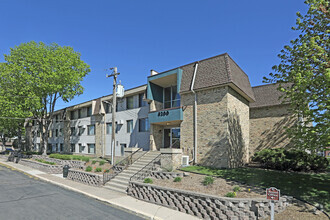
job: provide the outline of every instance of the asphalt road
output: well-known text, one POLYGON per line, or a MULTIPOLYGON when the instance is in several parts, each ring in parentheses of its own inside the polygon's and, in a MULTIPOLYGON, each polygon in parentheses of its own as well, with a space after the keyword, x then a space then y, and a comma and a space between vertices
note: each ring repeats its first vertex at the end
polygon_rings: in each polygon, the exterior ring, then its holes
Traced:
POLYGON ((29 220, 38 219, 48 220, 57 219, 91 219, 95 220, 102 219, 109 219, 113 220, 120 219, 144 219, 131 213, 112 207, 107 204, 89 197, 62 188, 52 184, 37 180, 19 172, 11 170, 0 165, 0 220, 25 219, 29 220))

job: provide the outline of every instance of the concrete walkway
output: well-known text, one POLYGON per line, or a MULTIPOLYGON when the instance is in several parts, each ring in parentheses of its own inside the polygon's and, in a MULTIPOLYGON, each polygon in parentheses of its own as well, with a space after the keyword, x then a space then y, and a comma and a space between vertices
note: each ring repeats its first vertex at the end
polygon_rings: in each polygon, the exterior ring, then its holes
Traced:
POLYGON ((17 170, 25 173, 33 177, 39 178, 39 179, 62 187, 73 191, 78 192, 93 198, 106 202, 115 207, 118 208, 133 212, 140 216, 150 219, 178 219, 182 220, 189 219, 199 219, 195 217, 178 211, 177 211, 161 206, 145 202, 126 195, 127 194, 120 193, 106 189, 102 187, 95 187, 86 185, 66 179, 57 174, 48 174, 38 170, 25 166, 11 162, 6 162, 6 160, 0 157, 0 164, 13 168, 17 170))

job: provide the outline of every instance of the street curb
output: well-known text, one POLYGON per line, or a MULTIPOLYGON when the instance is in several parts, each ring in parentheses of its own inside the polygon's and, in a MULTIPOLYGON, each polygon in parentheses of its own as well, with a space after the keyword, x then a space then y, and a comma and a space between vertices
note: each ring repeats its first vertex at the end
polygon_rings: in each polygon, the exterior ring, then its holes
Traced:
POLYGON ((109 204, 113 207, 127 212, 132 213, 140 217, 148 219, 157 220, 162 220, 162 219, 143 212, 139 211, 135 209, 131 209, 120 205, 106 199, 101 198, 99 197, 85 192, 66 185, 50 180, 46 178, 31 174, 17 168, 11 166, 7 164, 2 164, 4 163, 0 162, 0 165, 10 168, 23 173, 28 176, 32 176, 37 178, 43 181, 59 186, 68 190, 70 190, 87 196, 109 204))

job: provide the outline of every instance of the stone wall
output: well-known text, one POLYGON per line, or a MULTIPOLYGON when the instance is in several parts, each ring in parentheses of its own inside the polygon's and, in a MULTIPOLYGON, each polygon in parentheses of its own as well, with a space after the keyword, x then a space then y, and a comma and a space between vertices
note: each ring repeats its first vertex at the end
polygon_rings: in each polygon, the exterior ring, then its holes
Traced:
POLYGON ((150 178, 163 179, 173 179, 177 177, 184 177, 184 173, 182 172, 166 172, 154 171, 150 171, 149 176, 150 178))
POLYGON ((100 175, 92 173, 81 171, 79 170, 69 169, 67 179, 82 183, 87 185, 96 186, 101 186, 103 183, 103 175, 100 175))
POLYGON ((33 155, 32 158, 35 159, 41 159, 45 160, 49 162, 53 162, 59 165, 67 165, 71 168, 84 169, 86 164, 86 162, 77 160, 63 160, 52 158, 46 157, 48 156, 38 155, 33 155))
MULTIPOLYGON (((204 219, 228 219, 252 220, 266 217, 270 215, 270 202, 265 199, 230 198, 213 196, 205 194, 200 194, 188 191, 173 189, 136 182, 130 182, 127 194, 138 199, 164 206, 204 219)), ((275 202, 275 212, 282 212, 290 203, 290 199, 283 196, 279 201, 275 202)))
POLYGON ((290 140, 287 135, 285 131, 286 127, 290 127, 294 125, 297 120, 289 114, 288 110, 289 106, 287 105, 280 105, 278 106, 274 106, 258 108, 251 108, 250 111, 250 156, 253 156, 254 153, 263 149, 271 148, 290 147, 290 140))
POLYGON ((61 165, 51 165, 42 163, 35 161, 22 159, 19 161, 19 165, 20 164, 34 168, 47 173, 54 174, 59 174, 63 173, 63 166, 61 165))
POLYGON ((154 124, 151 124, 150 127, 150 141, 151 143, 150 150, 160 150, 163 144, 163 131, 162 133, 163 126, 154 124))

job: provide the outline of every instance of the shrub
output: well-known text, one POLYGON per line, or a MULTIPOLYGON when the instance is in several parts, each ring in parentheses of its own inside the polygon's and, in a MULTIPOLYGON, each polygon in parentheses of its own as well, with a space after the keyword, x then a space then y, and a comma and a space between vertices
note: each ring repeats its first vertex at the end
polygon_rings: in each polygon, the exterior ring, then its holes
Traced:
POLYGON ((145 178, 144 181, 144 183, 147 183, 152 184, 153 182, 154 181, 150 178, 145 178))
POLYGON ((96 164, 96 162, 98 161, 94 160, 93 159, 92 164, 96 164))
POLYGON ((282 148, 278 149, 265 149, 258 152, 253 156, 252 161, 260 163, 263 167, 271 169, 282 170, 305 171, 311 171, 309 170, 317 171, 321 171, 326 169, 330 162, 326 158, 314 154, 310 154, 304 151, 293 149, 295 150, 286 150, 282 148))
POLYGON ((98 167, 95 169, 95 172, 102 172, 102 168, 98 167))
POLYGON ((235 192, 239 192, 240 191, 240 187, 238 186, 234 186, 233 191, 235 192))
POLYGON ((181 182, 182 178, 181 177, 178 177, 174 178, 173 182, 181 182))
POLYGON ((211 176, 206 176, 203 181, 202 184, 205 186, 212 184, 213 184, 214 180, 215 179, 211 176))
POLYGON ((105 161, 103 160, 101 161, 99 161, 99 165, 101 166, 105 164, 105 161))
POLYGON ((44 161, 46 160, 40 159, 35 159, 36 161, 47 164, 52 165, 56 165, 56 163, 54 162, 44 161))
POLYGON ((229 192, 224 196, 229 197, 233 198, 236 197, 236 193, 234 192, 229 192))
POLYGON ((111 170, 108 169, 104 170, 104 173, 109 173, 110 171, 111 170))
POLYGON ((89 167, 86 167, 85 171, 90 172, 92 171, 92 167, 91 166, 87 166, 89 167))
POLYGON ((81 160, 87 162, 89 162, 90 158, 86 156, 74 155, 58 154, 50 154, 49 157, 52 158, 64 160, 81 160))

